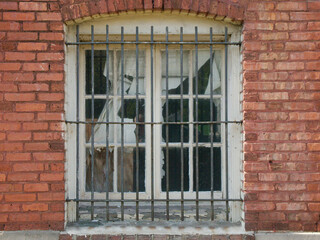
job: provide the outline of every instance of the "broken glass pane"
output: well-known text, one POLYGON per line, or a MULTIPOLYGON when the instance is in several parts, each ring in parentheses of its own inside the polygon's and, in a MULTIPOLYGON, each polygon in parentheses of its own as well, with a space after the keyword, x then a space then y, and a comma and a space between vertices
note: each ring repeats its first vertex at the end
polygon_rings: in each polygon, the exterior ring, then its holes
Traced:
MULTIPOLYGON (((181 100, 179 99, 168 99, 168 122, 181 122, 181 100)), ((177 124, 169 124, 168 127, 169 131, 168 142, 180 142, 181 140, 181 125, 177 124)), ((189 116, 189 107, 188 100, 184 98, 183 103, 183 122, 188 122, 189 116)), ((184 124, 186 125, 183 125, 183 141, 188 143, 189 139, 189 128, 188 124, 184 124)), ((167 121, 166 110, 166 106, 167 104, 165 100, 162 100, 162 117, 163 117, 162 121, 166 122, 167 121)), ((166 126, 164 123, 162 126, 162 141, 166 143, 166 126)))
MULTIPOLYGON (((211 187, 211 171, 212 173, 211 164, 210 153, 211 149, 208 147, 200 147, 198 148, 199 154, 199 191, 210 191, 211 187)), ((214 162, 213 177, 214 182, 213 186, 215 191, 220 191, 221 189, 221 149, 214 146, 213 151, 213 158, 214 162)), ((194 192, 196 188, 196 148, 194 148, 193 168, 194 170, 193 172, 194 192)))
MULTIPOLYGON (((169 191, 180 191, 181 189, 181 149, 179 148, 168 148, 169 154, 169 191)), ((184 187, 184 191, 188 191, 189 189, 189 149, 184 147, 183 151, 183 155, 184 167, 183 171, 184 175, 183 181, 184 187)), ((162 157, 161 164, 162 168, 161 173, 162 179, 161 183, 161 187, 162 191, 166 191, 166 174, 167 176, 166 167, 166 148, 162 148, 162 157)))

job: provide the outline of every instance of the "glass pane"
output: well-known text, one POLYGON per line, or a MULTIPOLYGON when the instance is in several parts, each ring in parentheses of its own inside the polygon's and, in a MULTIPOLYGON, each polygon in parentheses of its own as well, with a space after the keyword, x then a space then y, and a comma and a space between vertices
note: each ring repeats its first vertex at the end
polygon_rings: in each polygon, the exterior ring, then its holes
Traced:
MULTIPOLYGON (((210 121, 210 114, 212 114, 212 117, 213 121, 221 121, 221 108, 220 99, 213 99, 213 111, 214 112, 210 113, 210 99, 198 99, 198 118, 199 122, 204 121, 210 121)), ((197 129, 195 125, 194 126, 194 141, 196 141, 196 131, 198 130, 198 141, 201 142, 210 142, 211 140, 211 133, 210 124, 199 124, 197 129)), ((216 142, 220 142, 221 140, 221 124, 214 124, 212 125, 213 135, 213 141, 216 142)), ((194 119, 196 119, 196 114, 194 111, 194 119)), ((195 106, 195 99, 194 102, 194 110, 196 109, 195 106)))
MULTIPOLYGON (((180 94, 181 88, 181 67, 180 54, 180 50, 169 50, 168 53, 168 94, 180 94)), ((189 51, 183 51, 183 94, 187 94, 189 90, 189 80, 188 76, 189 72, 189 51)), ((166 52, 162 50, 161 55, 161 66, 162 80, 161 84, 162 88, 162 95, 166 95, 166 52)))
MULTIPOLYGON (((123 113, 124 121, 125 122, 135 122, 136 120, 136 107, 139 107, 138 108, 139 118, 138 117, 139 122, 144 122, 145 120, 145 102, 142 98, 138 102, 138 106, 137 106, 136 101, 135 99, 124 99, 123 113)), ((136 134, 138 134, 138 138, 139 142, 145 142, 145 126, 140 124, 140 125, 130 124, 124 124, 124 142, 127 143, 136 143, 136 134)), ((121 106, 121 102, 119 99, 117 106, 119 106, 115 120, 118 122, 121 122, 122 110, 121 106)), ((121 127, 118 123, 117 128, 118 141, 120 144, 121 140, 121 127)))
MULTIPOLYGON (((94 81, 95 89, 94 87, 95 94, 106 94, 106 51, 104 50, 95 50, 94 53, 94 81)), ((86 50, 86 94, 91 94, 91 50, 86 50)), ((113 80, 113 51, 109 51, 109 89, 113 88, 111 87, 113 80)), ((112 91, 110 91, 109 94, 112 94, 112 91)))
MULTIPOLYGON (((136 175, 137 165, 139 170, 138 174, 139 188, 139 192, 145 192, 145 149, 140 147, 138 152, 134 147, 124 147, 123 152, 123 167, 124 171, 123 178, 124 192, 136 192, 136 183, 137 177, 136 175)), ((118 175, 117 180, 118 192, 121 192, 121 176, 122 178, 121 171, 121 148, 118 148, 118 159, 117 166, 118 172, 117 170, 118 175)))
MULTIPOLYGON (((211 165, 211 160, 210 156, 211 148, 205 147, 200 147, 198 148, 199 154, 199 191, 210 191, 211 189, 211 174, 213 171, 213 178, 214 182, 213 186, 215 191, 220 191, 221 189, 221 149, 219 148, 213 148, 213 155, 214 169, 212 172, 211 165)), ((196 189, 196 148, 194 148, 193 166, 194 170, 193 172, 194 178, 193 177, 194 187, 194 192, 196 189)))
MULTIPOLYGON (((93 179, 93 187, 95 192, 106 192, 106 169, 106 148, 104 147, 94 148, 94 156, 93 179)), ((91 149, 87 148, 86 153, 86 191, 91 191, 92 187, 91 182, 91 168, 92 154, 91 149)), ((113 148, 109 148, 108 154, 109 164, 108 170, 109 192, 113 192, 113 184, 114 162, 114 153, 113 148)))
MULTIPOLYGON (((166 122, 168 118, 168 123, 169 122, 181 122, 181 100, 179 99, 168 99, 169 103, 167 107, 167 105, 166 100, 162 100, 162 121, 166 122), (166 109, 168 106, 168 117, 167 117, 166 113, 166 109)), ((168 141, 171 142, 181 142, 181 125, 177 124, 168 125, 169 131, 168 141)), ((184 98, 183 103, 183 122, 188 122, 189 116, 189 107, 188 100, 184 98)), ((183 141, 188 143, 189 139, 189 127, 186 123, 184 126, 183 124, 183 141)), ((166 126, 164 123, 162 126, 162 141, 166 143, 166 126)))
MULTIPOLYGON (((97 99, 93 101, 95 102, 94 106, 94 121, 100 122, 104 122, 106 121, 107 111, 109 111, 109 122, 117 121, 114 117, 114 109, 113 100, 109 100, 109 103, 107 107, 106 102, 106 101, 102 99, 97 99)), ((95 124, 94 127, 94 137, 95 143, 107 144, 106 143, 106 133, 107 135, 106 128, 106 124, 95 124)), ((118 127, 114 124, 110 124, 109 127, 109 135, 108 133, 109 144, 114 143, 114 132, 117 128, 118 127)), ((91 111, 92 107, 91 105, 92 101, 93 100, 90 99, 86 100, 86 121, 91 121, 91 111)), ((86 124, 85 129, 86 127, 86 140, 87 142, 91 142, 91 124, 86 124)))
MULTIPOLYGON (((136 79, 136 51, 134 50, 125 50, 124 53, 124 62, 123 71, 124 77, 123 75, 124 85, 124 95, 135 95, 136 93, 137 80, 136 79)), ((145 92, 145 85, 144 81, 145 77, 145 51, 141 50, 139 52, 139 82, 138 80, 139 86, 139 94, 144 94, 145 92)), ((121 87, 121 51, 117 51, 116 55, 117 77, 117 94, 120 95, 122 90, 121 87)))
MULTIPOLYGON (((195 86, 196 72, 198 75, 198 94, 210 94, 210 54, 209 50, 199 50, 198 53, 198 69, 196 69, 196 60, 195 51, 193 52, 194 60, 193 64, 194 68, 193 77, 194 75, 193 82, 193 93, 196 94, 196 84, 195 86)), ((213 77, 212 75, 213 83, 213 94, 221 94, 221 51, 213 51, 212 61, 213 60, 212 71, 213 77)))
MULTIPOLYGON (((170 148, 168 149, 169 153, 169 191, 180 191, 181 189, 181 149, 179 148, 170 148)), ((183 157, 184 165, 183 172, 184 176, 183 181, 184 187, 184 191, 188 191, 189 189, 189 153, 188 148, 184 148, 183 151, 183 157)), ((162 191, 166 191, 166 174, 167 176, 166 167, 166 148, 162 148, 162 158, 161 163, 162 167, 161 176, 162 176, 161 187, 162 191)))

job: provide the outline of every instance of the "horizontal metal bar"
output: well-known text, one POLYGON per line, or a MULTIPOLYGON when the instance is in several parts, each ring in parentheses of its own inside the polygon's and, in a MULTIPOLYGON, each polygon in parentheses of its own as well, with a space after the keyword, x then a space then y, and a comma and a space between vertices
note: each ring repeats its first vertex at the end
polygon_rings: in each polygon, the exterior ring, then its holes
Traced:
POLYGON ((65 122, 68 124, 108 124, 106 125, 112 124, 116 124, 123 125, 121 124, 128 125, 148 125, 146 124, 155 125, 179 125, 197 124, 201 125, 214 124, 241 124, 243 123, 242 119, 241 121, 215 121, 189 122, 104 122, 80 121, 70 121, 66 120, 65 122))
MULTIPOLYGON (((178 45, 222 45, 241 45, 241 42, 172 42, 154 41, 156 42, 152 42, 152 44, 159 44, 178 45)), ((69 45, 88 45, 95 44, 93 45, 110 44, 151 44, 151 42, 145 41, 138 42, 136 41, 111 41, 109 42, 67 42, 64 44, 69 45)))
MULTIPOLYGON (((132 199, 127 199, 123 200, 119 199, 120 200, 112 199, 107 200, 105 199, 97 199, 93 200, 89 199, 66 199, 67 202, 73 201, 78 202, 138 202, 151 202, 151 200, 149 199, 138 199, 140 200, 132 199)), ((185 201, 192 202, 196 201, 195 199, 153 199, 153 201, 160 202, 168 202, 166 201, 173 202, 181 202, 182 200, 185 201)), ((214 199, 215 202, 219 201, 220 202, 230 201, 235 202, 241 202, 244 200, 240 199, 214 199)), ((197 201, 206 202, 210 202, 213 200, 211 199, 196 199, 198 200, 197 201)))

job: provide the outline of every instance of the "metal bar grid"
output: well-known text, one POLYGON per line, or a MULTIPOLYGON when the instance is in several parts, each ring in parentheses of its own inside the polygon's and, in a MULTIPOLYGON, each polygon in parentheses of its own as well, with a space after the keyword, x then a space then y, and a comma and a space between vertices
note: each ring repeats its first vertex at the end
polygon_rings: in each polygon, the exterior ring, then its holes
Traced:
POLYGON ((241 124, 243 121, 228 121, 228 103, 227 99, 228 91, 228 45, 241 45, 241 42, 228 42, 228 31, 226 27, 225 32, 225 38, 224 42, 213 42, 212 28, 210 28, 210 42, 198 42, 198 30, 195 26, 195 42, 183 42, 183 28, 180 28, 180 41, 176 42, 169 42, 169 32, 167 27, 166 30, 165 42, 154 41, 153 27, 151 27, 150 42, 139 41, 139 30, 136 26, 136 41, 124 41, 124 30, 121 26, 121 41, 110 41, 109 36, 109 29, 106 25, 106 42, 94 42, 94 27, 91 25, 91 42, 80 42, 79 33, 79 26, 76 27, 76 42, 67 42, 66 45, 76 45, 76 58, 77 104, 76 121, 64 121, 70 124, 76 124, 76 130, 77 134, 76 139, 77 143, 76 150, 76 199, 67 199, 67 201, 76 201, 76 220, 79 221, 79 202, 91 202, 91 220, 94 220, 94 202, 106 202, 106 220, 109 221, 109 202, 121 202, 121 220, 124 221, 124 206, 125 202, 136 202, 136 220, 139 221, 139 202, 147 202, 151 203, 151 220, 154 221, 154 202, 166 202, 166 219, 170 220, 170 215, 169 202, 180 202, 181 206, 181 221, 184 221, 184 202, 195 202, 196 220, 199 221, 199 202, 210 202, 211 206, 211 220, 214 221, 214 202, 226 202, 226 220, 229 221, 229 202, 236 201, 243 201, 240 199, 229 199, 228 172, 228 124, 241 124), (109 71, 109 46, 112 44, 121 44, 120 74, 121 82, 121 122, 113 121, 109 121, 109 110, 107 107, 106 122, 95 121, 95 100, 94 53, 94 45, 105 44, 106 48, 106 102, 110 100, 109 71), (137 81, 135 97, 136 103, 135 113, 139 116, 139 49, 139 45, 144 44, 150 44, 150 65, 151 121, 140 121, 138 116, 133 122, 124 122, 124 101, 125 97, 124 92, 124 54, 124 44, 135 44, 136 48, 136 76, 137 81), (166 64, 166 94, 165 98, 168 104, 169 99, 169 70, 168 45, 180 45, 180 82, 181 86, 180 91, 180 122, 169 122, 168 113, 168 105, 167 103, 165 111, 166 121, 154 121, 154 48, 155 44, 165 44, 166 64), (225 45, 225 66, 224 70, 225 78, 225 112, 224 121, 214 121, 211 113, 210 116, 210 121, 199 121, 198 114, 199 109, 198 62, 198 45, 209 45, 210 57, 210 112, 213 113, 213 72, 212 65, 214 56, 213 49, 213 45, 225 45), (109 194, 109 181, 108 177, 109 169, 109 154, 106 150, 106 195, 105 199, 95 199, 94 172, 94 153, 95 149, 94 132, 94 125, 106 124, 106 149, 109 148, 109 125, 118 124, 121 126, 121 151, 120 155, 121 167, 120 179, 121 189, 121 199, 110 199, 109 194), (192 131, 199 128, 199 125, 210 125, 210 167, 211 171, 210 178, 210 198, 199 198, 199 138, 198 131, 195 131, 195 176, 196 181, 195 186, 196 199, 190 199, 184 198, 184 177, 183 126, 189 124, 193 126, 192 131), (183 80, 184 76, 183 71, 183 45, 194 45, 195 49, 195 109, 195 121, 190 121, 184 122, 183 115, 183 101, 184 97, 183 80), (141 199, 139 195, 139 125, 151 125, 151 195, 151 199, 141 199), (135 199, 124 199, 124 126, 128 124, 132 124, 136 125, 136 167, 135 169, 136 195, 135 199), (161 199, 155 198, 154 181, 154 125, 165 125, 166 131, 166 199, 161 199), (80 121, 80 89, 79 84, 80 80, 79 71, 80 45, 91 44, 91 121, 80 121), (91 125, 91 195, 90 199, 81 199, 79 196, 80 189, 79 182, 80 148, 79 144, 80 132, 80 124, 91 125), (224 185, 225 191, 225 199, 218 198, 214 199, 214 177, 213 126, 216 124, 225 124, 225 181, 224 185), (169 145, 168 141, 170 125, 180 125, 180 162, 181 166, 180 173, 181 194, 180 199, 174 198, 170 199, 169 168, 169 145))

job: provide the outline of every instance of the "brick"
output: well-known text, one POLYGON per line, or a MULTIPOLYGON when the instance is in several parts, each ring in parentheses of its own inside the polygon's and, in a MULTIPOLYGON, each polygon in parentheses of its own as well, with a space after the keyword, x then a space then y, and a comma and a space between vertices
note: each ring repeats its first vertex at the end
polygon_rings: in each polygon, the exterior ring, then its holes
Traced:
POLYGON ((34 114, 32 113, 4 113, 3 118, 4 120, 9 121, 30 121, 34 120, 34 114))
POLYGON ((244 27, 246 31, 247 30, 273 30, 274 26, 274 24, 272 23, 263 23, 258 22, 254 23, 245 23, 244 27))
POLYGON ((64 213, 62 212, 58 212, 54 213, 43 213, 42 216, 42 220, 45 221, 64 221, 64 213))
POLYGON ((274 190, 274 185, 270 183, 260 183, 254 182, 256 183, 247 182, 245 183, 244 184, 244 189, 247 191, 270 191, 274 190))
POLYGON ((7 153, 6 156, 6 160, 9 161, 30 161, 31 159, 31 154, 29 153, 7 153))
POLYGON ((290 12, 290 20, 297 21, 305 21, 305 20, 309 21, 320 20, 320 17, 318 12, 313 12, 309 11, 311 12, 290 12))
POLYGON ((258 199, 262 201, 289 201, 289 195, 290 194, 281 192, 279 193, 269 193, 265 192, 267 193, 259 193, 259 195, 258 199))
POLYGON ((273 10, 275 6, 274 7, 274 3, 262 2, 251 2, 248 6, 247 10, 252 11, 260 11, 258 10, 264 11, 268 11, 273 10))
POLYGON ((47 9, 47 3, 43 2, 45 3, 39 2, 20 2, 19 5, 19 9, 22 11, 46 11, 47 9))
POLYGON ((20 70, 21 66, 21 64, 19 63, 0 63, 0 71, 16 71, 20 70))
POLYGON ((10 132, 7 136, 8 140, 11 141, 26 141, 31 140, 31 132, 10 132))
POLYGON ((41 121, 50 121, 55 120, 53 121, 59 120, 63 120, 64 118, 64 117, 63 113, 38 113, 38 115, 37 119, 41 121))
POLYGON ((4 212, 18 212, 20 209, 20 204, 1 204, 0 206, 0 210, 1 214, 4 212))
MULTIPOLYGON (((6 52, 5 55, 5 59, 8 61, 28 61, 35 60, 35 54, 33 53, 23 52, 25 53, 15 52, 6 52)), ((14 75, 18 76, 21 75, 25 75, 22 73, 15 73, 10 75, 14 75)), ((7 75, 11 73, 6 73, 7 75)), ((31 75, 32 77, 33 79, 33 75, 31 75)))
POLYGON ((266 43, 256 42, 245 42, 243 46, 243 48, 247 51, 263 51, 267 50, 267 45, 266 43))
POLYGON ((55 33, 49 33, 45 32, 47 33, 40 33, 39 39, 42 40, 58 41, 60 41, 64 40, 64 34, 62 33, 53 32, 55 33))
POLYGON ((255 203, 247 202, 245 205, 245 210, 248 211, 270 211, 275 209, 275 204, 271 202, 255 203))
POLYGON ((9 173, 8 176, 8 181, 36 181, 38 178, 38 174, 36 173, 9 173))
POLYGON ((17 103, 16 106, 16 110, 19 112, 32 112, 45 111, 46 109, 46 104, 40 103, 17 103))
POLYGON ((308 143, 307 146, 308 151, 320 151, 320 143, 308 143))
POLYGON ((303 11, 307 10, 307 3, 305 2, 296 2, 289 1, 285 2, 281 2, 277 4, 276 9, 282 11, 303 11))
POLYGON ((259 176, 259 180, 262 181, 287 181, 289 177, 288 174, 284 173, 259 173, 258 176, 259 176))
POLYGON ((13 213, 15 214, 11 213, 13 214, 9 214, 9 219, 14 222, 19 222, 32 221, 30 222, 35 221, 40 221, 40 214, 38 213, 13 213))
POLYGON ((296 41, 301 41, 308 40, 315 41, 320 40, 320 32, 293 32, 295 33, 290 33, 290 39, 296 41))
POLYGON ((35 99, 35 94, 33 93, 8 93, 4 95, 5 100, 8 101, 17 101, 21 102, 30 101, 34 101, 35 99))
POLYGON ((0 123, 0 131, 13 130, 19 130, 20 128, 20 124, 18 123, 0 123))
POLYGON ((320 113, 316 112, 302 112, 304 113, 298 112, 291 112, 293 113, 289 113, 289 119, 292 120, 318 120, 320 117, 320 113))
POLYGON ((64 60, 64 54, 62 53, 38 53, 37 56, 37 60, 42 61, 59 61, 64 60))
POLYGON ((23 147, 22 143, 0 143, 0 151, 11 152, 22 151, 23 147))
POLYGON ((287 60, 289 57, 288 53, 277 53, 273 52, 271 53, 263 53, 259 55, 259 59, 263 61, 267 61, 280 60, 287 60))
MULTIPOLYGON (((15 40, 22 41, 27 41, 36 40, 38 39, 38 35, 37 33, 29 32, 8 32, 7 35, 7 39, 10 41, 17 41, 15 40)), ((22 58, 21 60, 23 60, 22 58)))
POLYGON ((269 221, 271 219, 277 221, 282 221, 286 220, 286 215, 284 213, 280 212, 273 212, 269 213, 259 213, 259 220, 265 221, 269 221))
POLYGON ((24 149, 27 151, 36 151, 49 150, 49 144, 46 142, 41 142, 35 143, 37 142, 32 142, 30 143, 25 143, 24 149))
POLYGON ((64 192, 50 192, 46 193, 40 193, 36 194, 38 195, 38 200, 41 201, 64 201, 65 197, 65 196, 64 192))
POLYGON ((31 183, 33 184, 29 183, 31 184, 24 184, 24 191, 27 192, 46 192, 50 189, 49 188, 47 183, 31 183))
POLYGON ((36 80, 39 81, 62 81, 63 79, 63 73, 38 73, 36 76, 36 80))
MULTIPOLYGON (((20 81, 24 82, 23 81, 27 82, 32 81, 34 80, 34 76, 33 73, 10 73, 6 72, 5 74, 4 72, 3 79, 5 81, 15 81, 13 82, 20 81)), ((12 55, 8 54, 7 60, 19 60, 21 56, 22 60, 24 58, 28 58, 28 60, 31 60, 35 56, 30 53, 32 55, 29 55, 29 53, 12 53, 12 55), (22 56, 25 54, 27 56, 22 56)))
POLYGON ((44 168, 43 164, 39 163, 17 163, 13 165, 13 170, 16 172, 26 172, 39 171, 43 171, 44 169, 44 168))
POLYGON ((47 31, 48 29, 47 23, 43 22, 23 22, 23 23, 22 27, 24 31, 47 31))
POLYGON ((63 23, 58 22, 54 22, 49 24, 49 29, 52 31, 62 31, 64 30, 63 23))
POLYGON ((281 40, 285 40, 289 39, 289 34, 285 32, 272 32, 270 33, 260 33, 259 35, 259 39, 261 40, 272 41, 281 40))
POLYGON ((63 161, 64 159, 64 153, 33 153, 34 159, 37 161, 63 161))
POLYGON ((32 211, 38 211, 36 212, 43 211, 47 211, 48 209, 48 204, 44 203, 35 203, 31 204, 23 204, 22 207, 23 211, 27 211, 25 212, 32 211))
POLYGON ((36 16, 38 21, 60 21, 62 20, 61 15, 60 13, 48 12, 44 13, 37 13, 37 15, 36 16))
POLYGON ((24 63, 23 66, 23 70, 26 71, 48 71, 49 69, 49 64, 47 63, 24 63))
POLYGON ((19 90, 22 92, 42 92, 40 91, 47 92, 49 89, 49 85, 47 84, 43 84, 33 83, 31 84, 19 84, 19 90))
POLYGON ((31 13, 17 12, 4 12, 3 15, 3 20, 7 20, 22 21, 31 21, 35 20, 35 14, 30 12, 31 13))
POLYGON ((64 135, 59 132, 41 132, 39 133, 34 133, 33 135, 33 139, 38 141, 41 140, 39 141, 52 140, 62 140, 64 135))
POLYGON ((275 188, 280 191, 302 191, 306 189, 306 184, 292 183, 279 183, 278 185, 277 183, 275 188))
POLYGON ((25 130, 47 130, 48 128, 48 123, 44 123, 44 122, 42 123, 23 123, 22 129, 23 128, 25 130))
POLYGON ((274 100, 288 100, 289 98, 289 97, 288 93, 284 92, 266 92, 262 93, 259 93, 259 99, 262 100, 269 100, 267 101, 274 100))
POLYGON ((293 211, 306 210, 307 208, 305 203, 276 203, 276 210, 287 211, 293 211))
POLYGON ((294 193, 290 194, 290 199, 293 201, 300 201, 304 202, 315 201, 319 202, 320 200, 320 193, 309 193, 303 192, 305 193, 294 193))
POLYGON ((41 174, 40 175, 40 181, 62 181, 64 178, 64 174, 62 173, 43 173, 41 174))
POLYGON ((43 101, 60 101, 64 99, 64 94, 62 93, 39 93, 38 96, 38 100, 43 101))
POLYGON ((48 44, 46 43, 29 42, 28 43, 24 42, 23 42, 19 43, 18 44, 17 50, 18 49, 20 51, 43 51, 47 50, 48 44))
POLYGON ((320 181, 320 173, 310 173, 306 174, 292 173, 290 176, 290 181, 320 181))
POLYGON ((8 2, 8 1, 6 2, 2 1, 4 2, 0 2, 0 9, 3 10, 18 10, 18 3, 16 2, 8 2))
POLYGON ((278 70, 303 70, 304 68, 304 63, 302 62, 280 62, 275 64, 275 68, 278 70))
POLYGON ((304 143, 280 143, 276 145, 276 150, 281 151, 302 151, 306 150, 306 144, 304 143))

